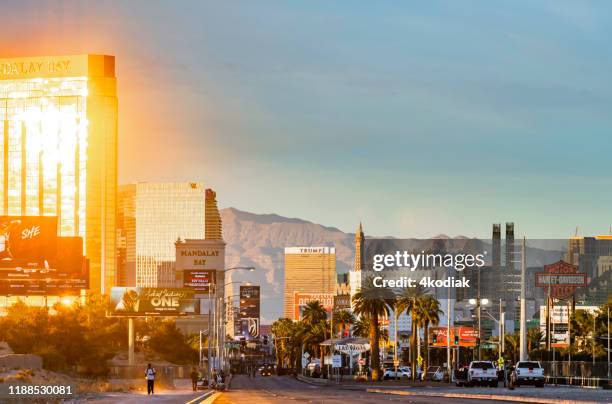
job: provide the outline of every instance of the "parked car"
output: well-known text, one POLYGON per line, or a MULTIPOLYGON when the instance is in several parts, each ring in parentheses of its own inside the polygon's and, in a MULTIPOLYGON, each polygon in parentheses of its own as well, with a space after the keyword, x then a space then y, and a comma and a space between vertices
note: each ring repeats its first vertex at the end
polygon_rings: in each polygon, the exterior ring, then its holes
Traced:
POLYGON ((487 385, 491 387, 498 387, 498 381, 497 372, 492 362, 488 361, 474 361, 470 363, 468 368, 467 381, 467 385, 471 386, 478 385, 487 385))
POLYGON ((411 371, 410 367, 402 366, 397 368, 397 372, 396 372, 394 367, 390 368, 386 368, 384 372, 383 377, 384 380, 401 379, 406 380, 411 378, 411 371))
POLYGON ((517 387, 521 385, 534 385, 539 388, 544 387, 545 378, 544 374, 544 370, 538 361, 519 361, 515 367, 517 381, 516 384, 517 387))
POLYGON ((438 366, 430 366, 427 368, 426 377, 425 375, 426 380, 435 381, 443 381, 444 379, 444 370, 442 367, 438 366))
POLYGON ((455 383, 457 387, 467 387, 468 385, 468 366, 463 366, 454 371, 455 383))

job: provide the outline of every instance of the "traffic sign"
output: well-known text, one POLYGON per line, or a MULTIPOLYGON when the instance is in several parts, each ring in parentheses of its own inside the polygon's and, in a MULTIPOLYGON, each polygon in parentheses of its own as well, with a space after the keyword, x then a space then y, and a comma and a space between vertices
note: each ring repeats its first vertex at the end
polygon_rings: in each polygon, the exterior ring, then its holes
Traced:
POLYGON ((419 355, 417 359, 417 363, 420 365, 422 365, 423 361, 423 357, 419 355))
POLYGON ((399 366, 400 362, 399 360, 394 360, 394 367, 398 367, 399 366))
POLYGON ((307 352, 304 352, 303 357, 306 359, 308 359, 310 356, 311 355, 307 352))
POLYGON ((340 368, 341 366, 342 361, 341 359, 341 355, 333 355, 332 358, 332 367, 335 368, 340 368))

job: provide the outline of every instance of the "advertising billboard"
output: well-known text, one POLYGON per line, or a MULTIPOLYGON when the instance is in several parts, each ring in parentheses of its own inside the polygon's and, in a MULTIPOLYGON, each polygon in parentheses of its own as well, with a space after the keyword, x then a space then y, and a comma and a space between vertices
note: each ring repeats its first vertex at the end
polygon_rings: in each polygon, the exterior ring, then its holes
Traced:
POLYGON ((312 293, 294 292, 294 320, 301 320, 302 314, 304 308, 309 302, 314 301, 319 301, 328 313, 333 309, 334 303, 334 293, 312 293))
POLYGON ((177 288, 151 288, 129 287, 113 287, 111 290, 111 308, 110 316, 117 316, 136 317, 145 316, 181 316, 185 315, 196 314, 196 302, 193 289, 177 288))
POLYGON ((24 268, 37 268, 44 264, 44 262, 55 258, 57 251, 57 217, 47 216, 0 216, 0 267, 7 268, 19 267, 24 268))
POLYGON ((260 318, 260 286, 240 286, 240 318, 260 318))
POLYGON ((183 287, 192 289, 197 292, 203 292, 208 293, 210 285, 214 285, 216 282, 216 271, 212 270, 183 270, 183 287))
MULTIPOLYGON (((478 336, 478 331, 472 327, 458 326, 460 327, 450 327, 450 347, 455 346, 455 336, 459 336, 458 345, 462 347, 475 347, 478 336)), ((431 327, 429 334, 429 342, 431 347, 447 347, 447 337, 448 331, 447 327, 431 327)))
POLYGON ((79 237, 57 237, 57 217, 45 216, 0 216, 0 295, 49 295, 78 294, 81 289, 87 289, 89 285, 89 262, 83 255, 83 239, 79 237))

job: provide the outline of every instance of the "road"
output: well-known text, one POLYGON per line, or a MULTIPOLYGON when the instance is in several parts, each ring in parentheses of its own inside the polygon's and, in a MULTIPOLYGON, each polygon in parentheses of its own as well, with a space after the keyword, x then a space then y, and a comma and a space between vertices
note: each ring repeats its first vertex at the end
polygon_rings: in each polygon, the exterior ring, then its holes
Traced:
MULTIPOLYGON (((351 404, 393 402, 416 403, 420 404, 443 403, 474 403, 469 399, 446 398, 436 397, 411 397, 375 394, 357 390, 348 390, 331 387, 314 386, 300 382, 292 378, 284 376, 261 377, 259 376, 253 379, 241 375, 234 378, 231 385, 231 390, 220 394, 214 404, 258 404, 298 402, 341 404, 351 404)), ((505 403, 502 401, 494 401, 498 403, 505 403)), ((487 400, 478 400, 482 402, 487 400)))

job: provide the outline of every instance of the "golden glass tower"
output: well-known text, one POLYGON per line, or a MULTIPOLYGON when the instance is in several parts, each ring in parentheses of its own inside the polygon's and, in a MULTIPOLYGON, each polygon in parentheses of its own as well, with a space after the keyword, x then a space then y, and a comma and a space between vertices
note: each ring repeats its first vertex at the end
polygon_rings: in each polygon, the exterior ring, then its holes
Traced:
POLYGON ((284 251, 285 262, 284 311, 284 316, 289 319, 296 320, 294 303, 295 293, 333 294, 335 290, 336 278, 336 252, 334 247, 286 247, 284 251))
POLYGON ((94 293, 108 293, 115 282, 116 261, 115 254, 115 226, 117 179, 117 100, 114 56, 98 55, 80 55, 0 59, 0 146, 4 152, 0 154, 0 211, 4 215, 26 216, 31 215, 58 216, 58 233, 62 236, 79 236, 84 238, 84 252, 90 261, 90 290, 94 293))

